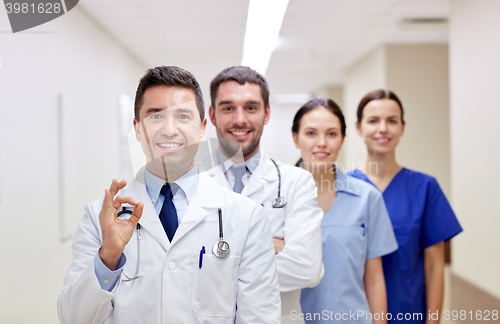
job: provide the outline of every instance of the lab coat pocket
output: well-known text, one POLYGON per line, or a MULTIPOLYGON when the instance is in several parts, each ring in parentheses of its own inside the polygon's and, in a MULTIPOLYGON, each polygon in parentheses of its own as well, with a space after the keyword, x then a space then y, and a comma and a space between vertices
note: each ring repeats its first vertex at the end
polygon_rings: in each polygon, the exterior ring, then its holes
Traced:
POLYGON ((202 267, 197 263, 194 272, 192 304, 192 309, 200 316, 233 317, 235 310, 235 302, 237 279, 237 274, 240 258, 239 256, 230 256, 226 258, 220 258, 207 254, 203 256, 202 267))

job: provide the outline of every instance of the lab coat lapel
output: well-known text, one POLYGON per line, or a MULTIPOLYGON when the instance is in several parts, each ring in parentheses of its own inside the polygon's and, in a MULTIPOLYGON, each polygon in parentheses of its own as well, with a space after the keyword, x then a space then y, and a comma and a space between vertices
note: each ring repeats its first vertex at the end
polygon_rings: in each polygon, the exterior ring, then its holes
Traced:
POLYGON ((159 218, 147 192, 144 180, 144 169, 142 169, 131 184, 123 193, 124 196, 129 196, 138 201, 143 202, 144 206, 142 217, 139 222, 142 228, 152 235, 165 250, 168 251, 171 245, 166 234, 162 224, 159 218))
POLYGON ((224 187, 231 190, 228 181, 225 176, 221 166, 217 166, 205 172, 215 181, 215 182, 224 187))
POLYGON ((206 218, 206 216, 217 211, 220 208, 222 208, 226 205, 223 190, 210 176, 205 173, 199 173, 198 187, 196 193, 190 203, 175 234, 171 244, 173 245, 206 218))
POLYGON ((176 231, 171 244, 174 245, 178 241, 203 220, 208 214, 206 210, 202 208, 196 194, 191 201, 176 231))
MULTIPOLYGON (((273 180, 272 173, 275 169, 274 165, 268 156, 261 147, 261 155, 259 163, 257 167, 250 177, 249 181, 242 191, 241 194, 247 197, 251 196, 257 192, 262 190, 263 187, 271 181, 273 180)), ((275 171, 276 175, 277 178, 277 171, 275 171)))

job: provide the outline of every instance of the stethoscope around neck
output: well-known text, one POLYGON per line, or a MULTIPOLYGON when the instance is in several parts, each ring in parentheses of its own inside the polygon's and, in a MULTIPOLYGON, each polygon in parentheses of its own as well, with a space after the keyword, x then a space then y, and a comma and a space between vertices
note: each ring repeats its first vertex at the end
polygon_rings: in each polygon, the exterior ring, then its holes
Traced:
POLYGON ((230 254, 230 250, 229 243, 227 243, 224 239, 223 234, 222 213, 221 209, 218 210, 219 228, 219 241, 214 244, 212 248, 212 251, 215 256, 219 258, 227 258, 230 254))
POLYGON ((280 208, 284 207, 287 203, 285 197, 281 197, 280 193, 281 189, 281 175, 280 170, 276 162, 271 158, 269 159, 272 161, 276 168, 278 175, 278 181, 279 179, 278 186, 278 190, 277 197, 273 202, 272 206, 274 207, 272 208, 280 208))
MULTIPOLYGON (((215 256, 219 258, 227 258, 230 254, 230 247, 228 242, 224 240, 223 232, 222 211, 221 209, 218 210, 219 232, 219 240, 212 246, 212 251, 215 256)), ((137 259, 136 270, 134 275, 130 277, 123 270, 123 274, 125 277, 124 282, 132 281, 144 277, 144 273, 139 273, 140 267, 140 248, 141 234, 140 236, 141 225, 138 223, 136 227, 137 235, 137 259)), ((119 217, 124 214, 132 214, 132 210, 128 210, 126 207, 122 207, 122 209, 117 214, 118 218, 119 217)))
MULTIPOLYGON (((270 159, 276 168, 278 175, 278 187, 277 198, 273 200, 272 207, 275 208, 280 208, 284 207, 287 203, 286 198, 281 196, 281 175, 280 170, 276 162, 271 158, 270 159)), ((223 170, 227 180, 226 170, 225 169, 223 165, 223 170)))

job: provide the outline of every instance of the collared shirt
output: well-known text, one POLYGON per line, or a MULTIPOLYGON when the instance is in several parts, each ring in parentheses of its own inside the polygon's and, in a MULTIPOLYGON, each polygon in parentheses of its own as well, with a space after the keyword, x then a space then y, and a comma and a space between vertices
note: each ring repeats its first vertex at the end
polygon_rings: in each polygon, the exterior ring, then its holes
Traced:
MULTIPOLYGON (((366 260, 386 255, 396 250, 398 246, 382 196, 376 189, 360 180, 346 175, 343 171, 336 167, 335 191, 337 196, 330 210, 324 214, 322 222, 323 260, 325 273, 319 285, 313 288, 303 289, 301 295, 302 313, 320 313, 324 311, 340 314, 369 310, 369 307, 363 283, 365 264, 366 260)), ((367 324, 373 322, 364 318, 351 321, 344 319, 335 321, 341 323, 360 323, 367 324)), ((309 323, 318 323, 324 321, 318 320, 309 323)))
MULTIPOLYGON (((194 167, 174 182, 170 184, 173 196, 172 200, 176 209, 179 225, 189 205, 189 203, 194 196, 198 185, 198 170, 194 167)), ((112 271, 106 267, 97 253, 94 260, 95 272, 100 285, 103 290, 111 291, 114 287, 118 278, 121 274, 127 258, 122 253, 116 270, 112 271)), ((162 188, 166 181, 154 175, 146 168, 144 172, 144 177, 146 189, 157 214, 159 215, 165 198, 160 193, 162 188)))
POLYGON ((235 183, 235 178, 233 172, 227 172, 235 166, 237 167, 245 165, 246 169, 246 175, 248 176, 242 178, 242 182, 244 186, 246 186, 250 177, 253 173, 257 167, 260 161, 261 154, 260 152, 260 147, 256 154, 247 160, 242 163, 237 164, 230 159, 228 159, 220 149, 216 153, 219 161, 223 164, 223 168, 225 176, 228 181, 231 189, 233 188, 235 183))
MULTIPOLYGON (((173 196, 173 202, 177 212, 179 225, 188 207, 190 201, 195 194, 198 183, 198 170, 194 167, 174 182, 170 184, 173 196)), ((163 205, 164 199, 163 195, 160 194, 162 188, 166 181, 154 175, 146 168, 144 174, 146 186, 146 189, 158 215, 160 212, 163 205)))

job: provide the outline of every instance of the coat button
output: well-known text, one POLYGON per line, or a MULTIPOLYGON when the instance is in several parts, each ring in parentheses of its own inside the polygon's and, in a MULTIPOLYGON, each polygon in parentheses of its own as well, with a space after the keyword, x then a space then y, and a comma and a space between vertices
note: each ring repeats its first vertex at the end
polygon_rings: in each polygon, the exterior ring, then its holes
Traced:
POLYGON ((174 263, 173 261, 169 263, 169 269, 172 270, 176 268, 176 266, 175 261, 174 263))

